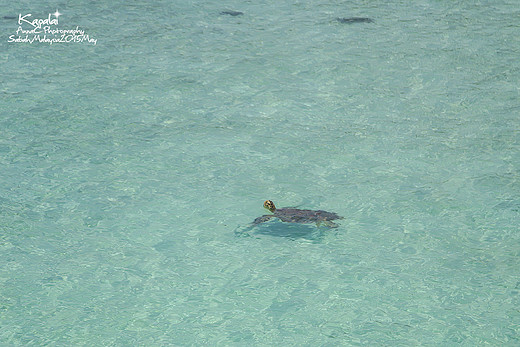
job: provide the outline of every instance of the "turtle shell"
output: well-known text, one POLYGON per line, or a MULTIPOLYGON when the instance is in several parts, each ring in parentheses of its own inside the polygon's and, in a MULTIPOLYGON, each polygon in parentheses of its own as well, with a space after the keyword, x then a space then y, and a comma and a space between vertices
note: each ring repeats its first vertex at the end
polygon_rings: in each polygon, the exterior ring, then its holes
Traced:
POLYGON ((282 222, 297 223, 317 223, 325 221, 329 221, 344 218, 334 213, 321 210, 306 210, 287 208, 282 208, 274 210, 274 217, 279 218, 282 222))

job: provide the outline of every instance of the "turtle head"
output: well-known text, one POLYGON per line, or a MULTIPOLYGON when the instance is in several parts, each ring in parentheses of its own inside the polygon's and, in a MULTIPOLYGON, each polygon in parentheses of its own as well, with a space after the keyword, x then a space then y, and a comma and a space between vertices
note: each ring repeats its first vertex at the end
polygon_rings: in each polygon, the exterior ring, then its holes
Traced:
POLYGON ((275 213, 273 212, 277 209, 276 208, 274 204, 271 200, 266 200, 264 203, 263 207, 269 210, 269 211, 275 213))

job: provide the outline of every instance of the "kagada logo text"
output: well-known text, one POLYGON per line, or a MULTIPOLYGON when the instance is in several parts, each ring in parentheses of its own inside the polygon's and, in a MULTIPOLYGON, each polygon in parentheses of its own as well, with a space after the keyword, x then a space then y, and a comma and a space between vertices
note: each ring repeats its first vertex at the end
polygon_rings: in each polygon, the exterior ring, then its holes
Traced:
POLYGON ((58 18, 61 14, 57 11, 53 15, 57 18, 51 19, 51 15, 49 12, 48 18, 44 19, 35 19, 31 21, 30 20, 31 14, 27 14, 23 16, 19 13, 18 24, 21 25, 24 23, 30 24, 33 28, 41 29, 42 25, 58 25, 58 18))
POLYGON ((58 17, 62 15, 57 9, 53 14, 49 13, 47 18, 33 18, 32 14, 18 15, 17 21, 18 27, 14 35, 9 36, 8 42, 21 43, 35 43, 33 42, 47 43, 51 45, 54 43, 91 43, 96 45, 98 39, 92 38, 77 26, 73 29, 60 29, 57 27, 59 23, 58 17))

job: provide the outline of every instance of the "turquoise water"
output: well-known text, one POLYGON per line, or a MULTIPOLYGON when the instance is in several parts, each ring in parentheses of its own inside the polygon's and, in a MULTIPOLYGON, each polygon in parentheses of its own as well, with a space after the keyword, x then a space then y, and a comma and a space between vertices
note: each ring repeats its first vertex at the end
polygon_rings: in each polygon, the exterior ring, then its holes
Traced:
POLYGON ((18 26, 15 19, 0 19, 0 176, 0 345, 181 346, 335 346, 476 345, 515 346, 520 344, 520 77, 520 9, 517 1, 373 1, 181 2, 157 1, 152 4, 78 1, 69 4, 14 2, 3 7, 0 17, 29 13, 40 19, 59 8, 59 29, 83 28, 98 43, 8 43, 18 26), (278 205, 333 211, 345 217, 336 229, 272 221, 251 229, 248 223, 266 212, 261 205, 270 198, 278 205), (340 24, 336 17, 370 17, 374 23, 340 24), (241 16, 219 15, 222 10, 243 11, 241 16))

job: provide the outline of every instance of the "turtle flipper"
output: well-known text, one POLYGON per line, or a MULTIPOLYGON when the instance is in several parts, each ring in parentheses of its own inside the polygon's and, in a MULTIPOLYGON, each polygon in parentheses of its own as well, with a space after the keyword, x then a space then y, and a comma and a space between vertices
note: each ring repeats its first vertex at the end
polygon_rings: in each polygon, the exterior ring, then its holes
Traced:
POLYGON ((321 224, 325 225, 331 228, 335 228, 339 227, 339 225, 331 221, 326 220, 323 220, 316 222, 317 227, 320 227, 321 224))
POLYGON ((325 220, 327 221, 323 221, 323 225, 324 224, 331 228, 335 228, 339 227, 339 225, 331 221, 325 220))
POLYGON ((262 216, 257 218, 253 221, 253 225, 255 225, 263 223, 269 220, 275 216, 273 215, 264 215, 262 216))

